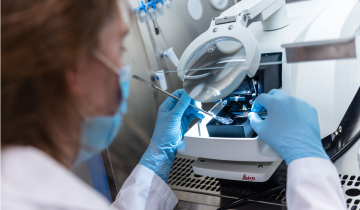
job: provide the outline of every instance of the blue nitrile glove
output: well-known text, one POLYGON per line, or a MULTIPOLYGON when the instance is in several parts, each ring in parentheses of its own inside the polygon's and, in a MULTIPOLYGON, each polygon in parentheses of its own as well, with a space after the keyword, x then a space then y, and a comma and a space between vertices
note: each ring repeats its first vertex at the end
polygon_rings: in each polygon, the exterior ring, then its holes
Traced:
POLYGON ((195 103, 195 101, 189 97, 183 89, 179 89, 172 94, 181 99, 179 100, 169 97, 168 97, 159 108, 154 132, 150 144, 139 163, 153 171, 167 183, 169 174, 175 158, 177 148, 180 144, 187 129, 192 120, 196 118, 202 119, 205 117, 202 113, 190 106, 190 103, 194 105, 201 106, 201 103, 195 103))
POLYGON ((293 160, 306 157, 314 157, 330 159, 323 148, 320 135, 320 131, 317 113, 315 108, 305 101, 291 96, 283 92, 284 91, 274 89, 267 94, 262 94, 255 100, 251 112, 248 116, 252 127, 261 139, 280 154, 286 162, 289 165, 293 160), (254 113, 259 111, 264 107, 268 113, 266 120, 261 119, 258 114, 254 113))

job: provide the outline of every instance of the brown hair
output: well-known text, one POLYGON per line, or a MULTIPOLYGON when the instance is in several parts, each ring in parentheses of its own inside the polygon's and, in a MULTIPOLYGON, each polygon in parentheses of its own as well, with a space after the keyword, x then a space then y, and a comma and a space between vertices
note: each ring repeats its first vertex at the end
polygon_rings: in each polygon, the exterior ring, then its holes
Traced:
POLYGON ((65 77, 65 70, 69 65, 73 65, 79 53, 87 49, 92 49, 96 46, 99 32, 105 24, 118 10, 117 0, 1 0, 1 65, 2 69, 1 82, 1 122, 2 126, 1 139, 1 147, 12 145, 30 145, 49 152, 54 158, 61 162, 57 143, 51 140, 48 126, 50 122, 65 115, 64 104, 70 97, 65 77))

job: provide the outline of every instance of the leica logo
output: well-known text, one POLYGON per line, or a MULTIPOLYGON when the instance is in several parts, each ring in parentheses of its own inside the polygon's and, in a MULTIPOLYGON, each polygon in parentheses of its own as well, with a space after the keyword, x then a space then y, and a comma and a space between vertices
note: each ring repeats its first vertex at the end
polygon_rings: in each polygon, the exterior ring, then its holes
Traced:
POLYGON ((252 181, 255 180, 255 177, 250 177, 245 175, 247 174, 244 174, 242 180, 252 181))

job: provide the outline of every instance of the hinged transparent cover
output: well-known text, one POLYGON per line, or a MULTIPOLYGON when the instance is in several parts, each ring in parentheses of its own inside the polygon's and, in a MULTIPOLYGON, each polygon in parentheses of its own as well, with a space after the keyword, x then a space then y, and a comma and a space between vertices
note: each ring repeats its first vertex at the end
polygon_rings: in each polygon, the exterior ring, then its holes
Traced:
POLYGON ((203 102, 209 102, 217 100, 227 95, 237 88, 246 76, 247 65, 244 65, 246 61, 246 54, 245 49, 242 43, 236 40, 228 38, 220 38, 212 41, 206 44, 192 56, 185 68, 185 77, 183 82, 184 88, 188 95, 195 100, 203 102))

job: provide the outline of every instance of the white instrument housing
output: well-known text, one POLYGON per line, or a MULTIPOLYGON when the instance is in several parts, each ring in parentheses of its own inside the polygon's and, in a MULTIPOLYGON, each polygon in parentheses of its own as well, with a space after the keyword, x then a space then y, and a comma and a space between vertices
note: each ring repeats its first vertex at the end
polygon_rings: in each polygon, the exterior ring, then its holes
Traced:
MULTIPOLYGON (((263 23, 255 22, 247 27, 259 44, 259 50, 261 54, 279 52, 283 52, 282 77, 282 90, 291 95, 305 100, 317 109, 322 139, 336 131, 360 84, 360 2, 356 0, 315 0, 294 2, 280 7, 286 7, 290 25, 277 30, 265 31, 263 23), (356 38, 357 58, 353 59, 317 61, 290 64, 285 61, 285 52, 281 45, 291 43, 336 39, 354 37, 356 38)), ((200 163, 194 167, 194 172, 203 175, 228 179, 248 181, 242 179, 244 174, 251 177, 259 177, 258 181, 266 181, 270 175, 262 175, 253 171, 234 170, 226 161, 239 161, 254 162, 254 167, 258 167, 258 162, 278 162, 282 158, 259 138, 221 138, 209 137, 206 125, 210 120, 210 116, 195 125, 185 134, 183 142, 178 149, 179 154, 216 160, 225 161, 223 166, 219 168, 219 161, 211 166, 201 167, 200 163)), ((191 47, 186 50, 180 60, 179 67, 184 66, 195 49, 191 47)), ((239 14, 238 9, 235 5, 220 16, 239 14)), ((212 20, 209 30, 196 39, 206 37, 215 27, 212 20)), ((219 26, 219 32, 226 30, 228 25, 232 24, 237 27, 233 22, 219 26)), ((218 113, 222 108, 221 102, 214 107, 214 114, 218 113)), ((184 75, 179 72, 180 79, 184 75)), ((265 172, 271 174, 275 170, 265 172)), ((251 17, 261 19, 262 17, 251 17)))

